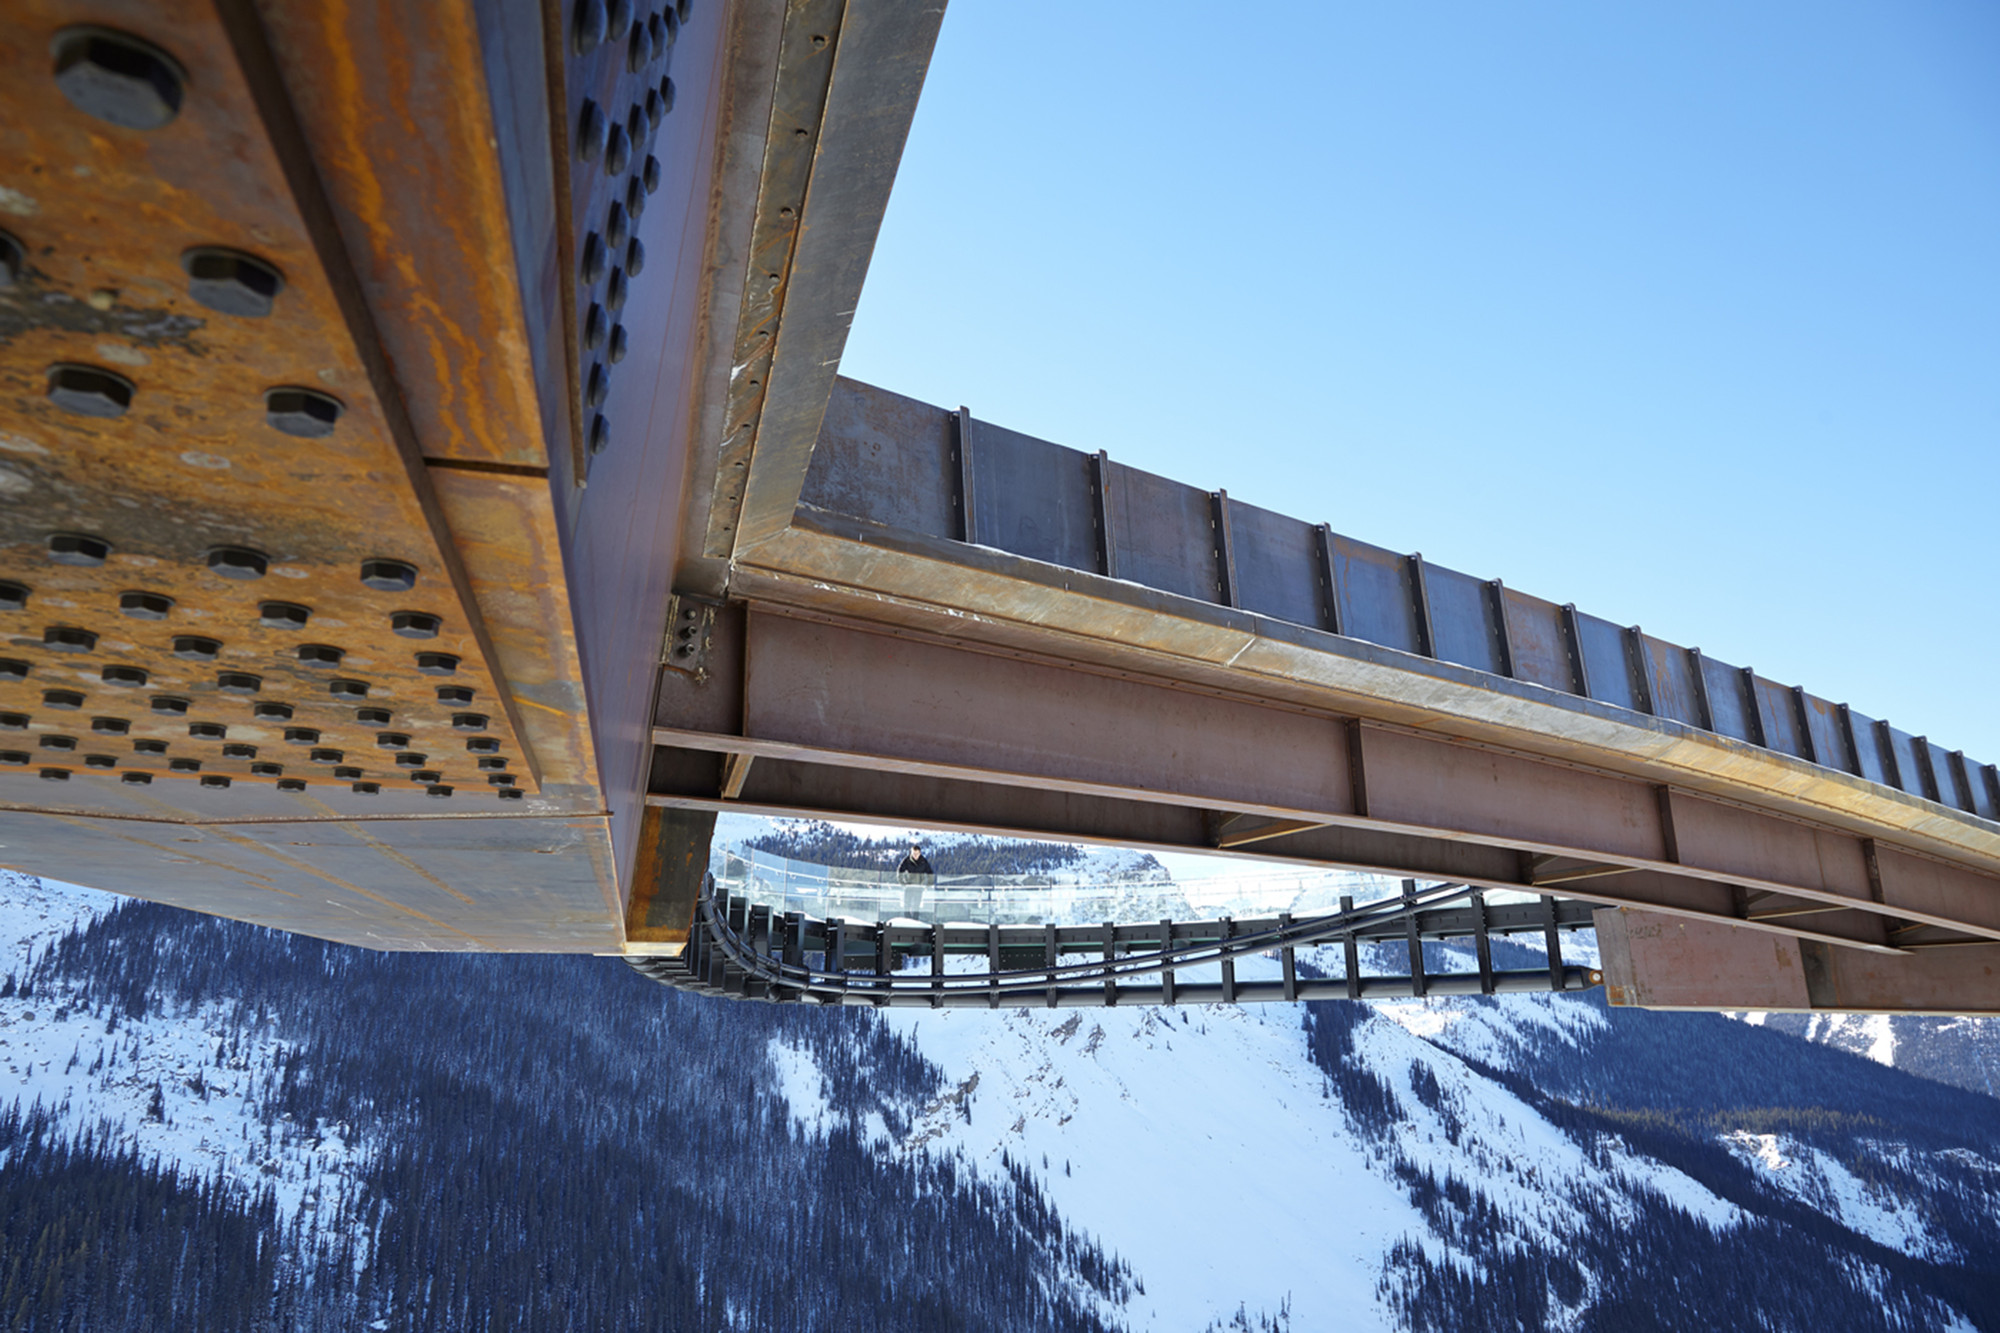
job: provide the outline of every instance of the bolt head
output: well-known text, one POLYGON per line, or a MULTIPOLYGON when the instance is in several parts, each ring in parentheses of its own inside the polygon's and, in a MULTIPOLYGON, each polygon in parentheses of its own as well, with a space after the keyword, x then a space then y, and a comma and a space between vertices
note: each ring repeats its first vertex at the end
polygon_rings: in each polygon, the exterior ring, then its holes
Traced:
POLYGON ((256 257, 233 250, 203 247, 189 250, 181 256, 181 261, 190 278, 189 294, 202 304, 221 313, 250 318, 261 318, 270 315, 276 295, 283 289, 283 279, 277 269, 256 257))
POLYGON ((134 392, 133 382, 120 375, 94 366, 60 362, 47 372, 49 398, 58 406, 75 414, 101 418, 121 418, 130 407, 134 392))
POLYGON ((109 556, 111 544, 102 538, 85 534, 67 533, 55 533, 48 540, 49 557, 54 563, 76 566, 101 566, 109 556))
POLYGON ((0 232, 0 289, 6 289, 16 284, 20 279, 25 263, 23 247, 14 237, 4 232, 0 232))
POLYGON ((159 129, 176 118, 182 102, 185 77, 177 63, 161 49, 127 33, 92 27, 71 27, 58 33, 54 43, 54 76, 62 92, 76 108, 119 127, 141 130, 159 129))
POLYGON ((294 604, 277 601, 265 601, 259 605, 259 623, 268 627, 284 629, 304 628, 310 618, 310 612, 308 608, 294 604))
POLYGON ((315 390, 297 387, 280 387, 266 392, 267 423, 279 431, 298 438, 322 438, 332 434, 344 408, 337 399, 315 390))
POLYGON ((17 659, 0 659, 0 680, 22 680, 27 678, 31 670, 30 663, 17 659))
POLYGON ((63 652, 89 652, 95 649, 99 637, 95 632, 80 628, 64 626, 53 626, 45 630, 43 643, 44 647, 63 652))
POLYGON ((212 571, 224 577, 242 580, 261 578, 267 573, 269 561, 267 556, 251 549, 240 547, 218 547, 208 553, 207 564, 212 571))
POLYGON ((391 615, 391 631, 401 637, 420 639, 431 639, 437 637, 441 629, 441 618, 433 614, 411 611, 398 611, 391 615))
POLYGON ((607 33, 608 21, 603 0, 577 0, 573 13, 571 37, 572 52, 578 56, 587 55, 603 42, 607 33))
POLYGON ((628 336, 625 328, 621 323, 612 327, 607 352, 607 358, 611 364, 619 364, 628 353, 628 336))
POLYGON ((163 620, 168 616, 174 603, 172 598, 162 594, 140 591, 127 591, 120 596, 120 610, 128 617, 147 620, 163 620))
POLYGON ((417 572, 414 566, 402 561, 380 558, 365 560, 361 565, 360 578, 364 585, 370 588, 383 591, 406 591, 413 588, 417 580, 417 572))
POLYGON ((455 655, 444 653, 418 653, 416 657, 416 667, 420 673, 430 675, 449 675, 456 673, 461 660, 455 655))
POLYGON ((577 125, 577 150, 580 157, 587 162, 596 161, 605 150, 606 122, 601 110, 594 101, 586 100, 579 110, 577 125))
POLYGON ((641 179, 646 194, 656 193, 660 186, 662 177, 661 165, 656 157, 649 155, 644 162, 641 179))

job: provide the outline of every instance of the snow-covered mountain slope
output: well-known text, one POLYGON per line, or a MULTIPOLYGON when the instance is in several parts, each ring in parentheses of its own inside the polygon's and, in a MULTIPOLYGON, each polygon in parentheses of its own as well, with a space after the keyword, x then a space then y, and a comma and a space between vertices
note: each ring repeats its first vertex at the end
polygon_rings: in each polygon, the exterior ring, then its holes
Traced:
MULTIPOLYGON (((1900 1141, 1894 1132, 1805 1139, 1695 1120, 1681 1133, 1667 1114, 1613 1106, 1600 1113, 1538 1094, 1508 1071, 1550 1066, 1558 1050, 1614 1076, 1626 1052, 1603 1006, 1573 997, 1523 996, 1343 1006, 1103 1010, 894 1012, 884 1017, 943 1069, 945 1090, 892 1146, 905 1154, 942 1154, 997 1176, 1025 1165, 1064 1215, 1130 1264, 1139 1284, 1124 1313, 1134 1329, 1177 1329, 1222 1322, 1243 1305, 1303 1328, 1489 1327, 1464 1301, 1483 1286, 1494 1327, 1604 1328, 1621 1301, 1683 1300, 1681 1326, 1705 1326, 1759 1306, 1765 1327, 1971 1328, 2000 1309, 1929 1266, 1985 1265, 1980 1217, 2000 1213, 2000 1158, 1990 1133, 1981 1148, 1900 1141), (1740 1253, 1765 1256, 1765 1273, 1721 1272, 1710 1291, 1677 1296, 1687 1271, 1722 1270, 1740 1253), (1632 1258, 1654 1247, 1675 1261, 1642 1279, 1632 1258), (1315 1023, 1348 1029, 1314 1057, 1315 1023)), ((792 1050, 777 1056, 809 1133, 831 1129, 809 1058, 792 1050)), ((1779 1107, 1763 1114, 1781 1125, 1797 1118, 1779 1107)), ((1246 980, 1272 964, 1244 963, 1246 980)))
POLYGON ((192 1179, 227 1181, 250 1198, 268 1189, 287 1224, 304 1211, 308 1229, 317 1210, 350 1202, 369 1151, 363 1134, 351 1124, 297 1124, 286 1114, 267 1124, 261 1108, 296 1049, 264 1025, 248 1024, 226 999, 199 1005, 147 1005, 137 1018, 103 1003, 79 1006, 74 986, 59 983, 25 993, 21 989, 32 967, 62 936, 110 911, 118 897, 81 887, 0 871, 0 946, 8 960, 0 987, 0 1102, 50 1110, 57 1134, 95 1129, 135 1148, 141 1156, 192 1179))
POLYGON ((1749 1013, 1744 1019, 1944 1083, 2000 1098, 2000 1022, 1989 1018, 1920 1015, 1774 1014, 1749 1013))
MULTIPOLYGON (((282 1328, 475 1327, 496 1302, 601 1327, 1171 1330, 1764 1328, 2000 1331, 2000 1128, 1990 1098, 1884 1066, 1881 1035, 1863 1056, 1777 1023, 1607 1009, 1598 994, 1244 1007, 873 1014, 709 1001, 660 989, 606 960, 379 956, 149 907, 100 917, 113 898, 12 877, 0 883, 0 1137, 11 1107, 53 1108, 53 1137, 90 1131, 207 1187, 268 1201, 244 1216, 290 1258, 271 1311, 282 1328)), ((11 1181, 11 1200, 49 1201, 62 1174, 11 1181)), ((1986 1025, 1938 1029, 1937 1048, 1987 1039, 1986 1025)), ((47 1225, 93 1216, 96 1195, 77 1194, 47 1225)), ((1500 942, 1497 964, 1534 967, 1533 947, 1500 942)), ((1245 960, 1241 977, 1272 975, 1270 960, 1245 960)), ((0 1195, 16 1158, 0 1140, 0 1195)), ((1437 949, 1434 971, 1470 963, 1437 949)), ((1301 960, 1334 971, 1337 952, 1301 960)))

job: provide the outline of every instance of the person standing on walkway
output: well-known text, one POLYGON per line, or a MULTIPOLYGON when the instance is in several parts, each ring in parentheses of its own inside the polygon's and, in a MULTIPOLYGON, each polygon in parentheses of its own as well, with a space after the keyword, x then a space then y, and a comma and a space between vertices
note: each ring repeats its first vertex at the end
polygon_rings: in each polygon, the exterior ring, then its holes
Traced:
POLYGON ((924 854, 921 844, 913 841, 910 845, 908 853, 898 867, 898 877, 904 885, 904 916, 914 916, 921 907, 925 889, 935 878, 935 869, 924 854))

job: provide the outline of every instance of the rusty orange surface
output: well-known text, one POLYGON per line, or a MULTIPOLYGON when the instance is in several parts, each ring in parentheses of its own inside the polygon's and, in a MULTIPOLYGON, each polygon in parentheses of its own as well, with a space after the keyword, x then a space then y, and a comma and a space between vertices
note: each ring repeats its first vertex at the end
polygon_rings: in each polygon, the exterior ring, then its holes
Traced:
POLYGON ((275 57, 320 173, 426 457, 546 468, 548 458, 541 435, 528 342, 515 275, 514 248, 472 6, 459 0, 318 0, 298 2, 259 4, 275 57))
POLYGON ((465 6, 35 2, 14 6, 0 38, 0 224, 26 251, 19 282, 0 288, 0 578, 27 588, 24 607, 0 610, 0 661, 24 665, 22 679, 0 666, 0 761, 0 797, 0 856, 8 865, 336 939, 391 948, 616 949, 623 915, 589 728, 478 42, 465 6), (103 122, 72 106, 52 79, 52 39, 83 21, 133 34, 168 52, 185 72, 183 105, 169 124, 143 132, 103 122), (278 269, 285 283, 265 317, 224 314, 193 299, 181 256, 203 245, 246 252, 278 269), (50 399, 48 371, 56 362, 95 366, 132 382, 130 410, 111 418, 76 415, 50 399), (333 396, 343 409, 331 435, 299 439, 267 421, 265 392, 291 385, 333 396), (55 533, 90 534, 110 545, 101 564, 52 559, 55 533), (248 547, 265 557, 261 577, 234 578, 210 567, 218 547, 248 547), (378 558, 414 568, 409 589, 368 587, 360 568, 378 558), (305 608, 303 626, 269 620, 266 601, 305 608), (139 617, 120 605, 133 592, 170 599, 139 617))
POLYGON ((342 310, 221 27, 196 6, 152 5, 119 21, 170 51, 188 70, 184 108, 168 126, 146 132, 109 125, 72 108, 49 77, 48 42, 75 8, 36 6, 4 53, 1 158, 10 165, 9 225, 29 256, 22 280, 0 294, 0 415, 11 501, 0 515, 0 569, 30 590, 25 608, 4 614, 5 655, 30 666, 25 679, 0 681, 0 709, 28 716, 33 762, 92 754, 170 783, 213 778, 410 785, 415 773, 465 799, 496 800, 477 758, 505 758, 519 788, 536 786, 500 684, 478 641, 477 607, 462 598, 423 472, 412 472, 342 310), (277 267, 286 282, 267 317, 220 314, 190 297, 181 255, 199 245, 243 250, 277 267), (62 362, 113 370, 135 386, 126 414, 106 420, 64 411, 47 393, 48 368, 62 362), (327 438, 301 440, 266 423, 264 394, 294 384, 332 395, 344 410, 327 438), (102 537, 111 555, 91 568, 52 562, 51 533, 102 537), (208 566, 218 547, 247 547, 269 558, 260 578, 223 577, 208 566), (414 566, 414 587, 386 592, 362 584, 361 567, 373 558, 414 566), (153 590, 173 599, 164 619, 134 619, 119 609, 122 594, 153 590), (264 601, 292 603, 310 612, 303 627, 260 625, 264 601), (391 629, 398 611, 438 617, 435 636, 414 640, 391 629), (63 651, 43 643, 52 629, 96 636, 87 651, 63 651), (78 724, 100 715, 126 722, 126 733, 89 733, 78 724), (80 709, 51 708, 49 690, 83 694, 80 709), (256 718, 255 705, 287 704, 290 719, 256 718), (144 672, 142 685, 106 683, 119 668, 144 672), (77 736, 78 752, 47 751, 49 737, 77 736), (363 726, 359 708, 388 711, 386 726, 363 726), (193 636, 218 645, 207 655, 177 650, 193 636), (135 740, 163 741, 165 754, 136 753, 135 740), (162 697, 186 700, 182 712, 158 712, 162 697), (190 735, 196 725, 224 729, 211 739, 190 735), (385 750, 382 737, 408 736, 407 746, 385 750), (199 772, 176 772, 173 759, 200 764, 199 772), (286 731, 319 735, 288 745, 286 731))

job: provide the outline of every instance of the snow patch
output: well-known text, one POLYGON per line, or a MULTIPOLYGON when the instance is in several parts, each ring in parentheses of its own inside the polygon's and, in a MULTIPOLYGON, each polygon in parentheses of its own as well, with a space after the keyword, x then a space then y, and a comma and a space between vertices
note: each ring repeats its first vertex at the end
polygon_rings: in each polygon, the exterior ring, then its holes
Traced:
POLYGON ((829 1099, 826 1080, 811 1052, 774 1036, 767 1045, 767 1056, 774 1070, 777 1089, 786 1101, 792 1121, 804 1138, 824 1139, 840 1120, 829 1099))

